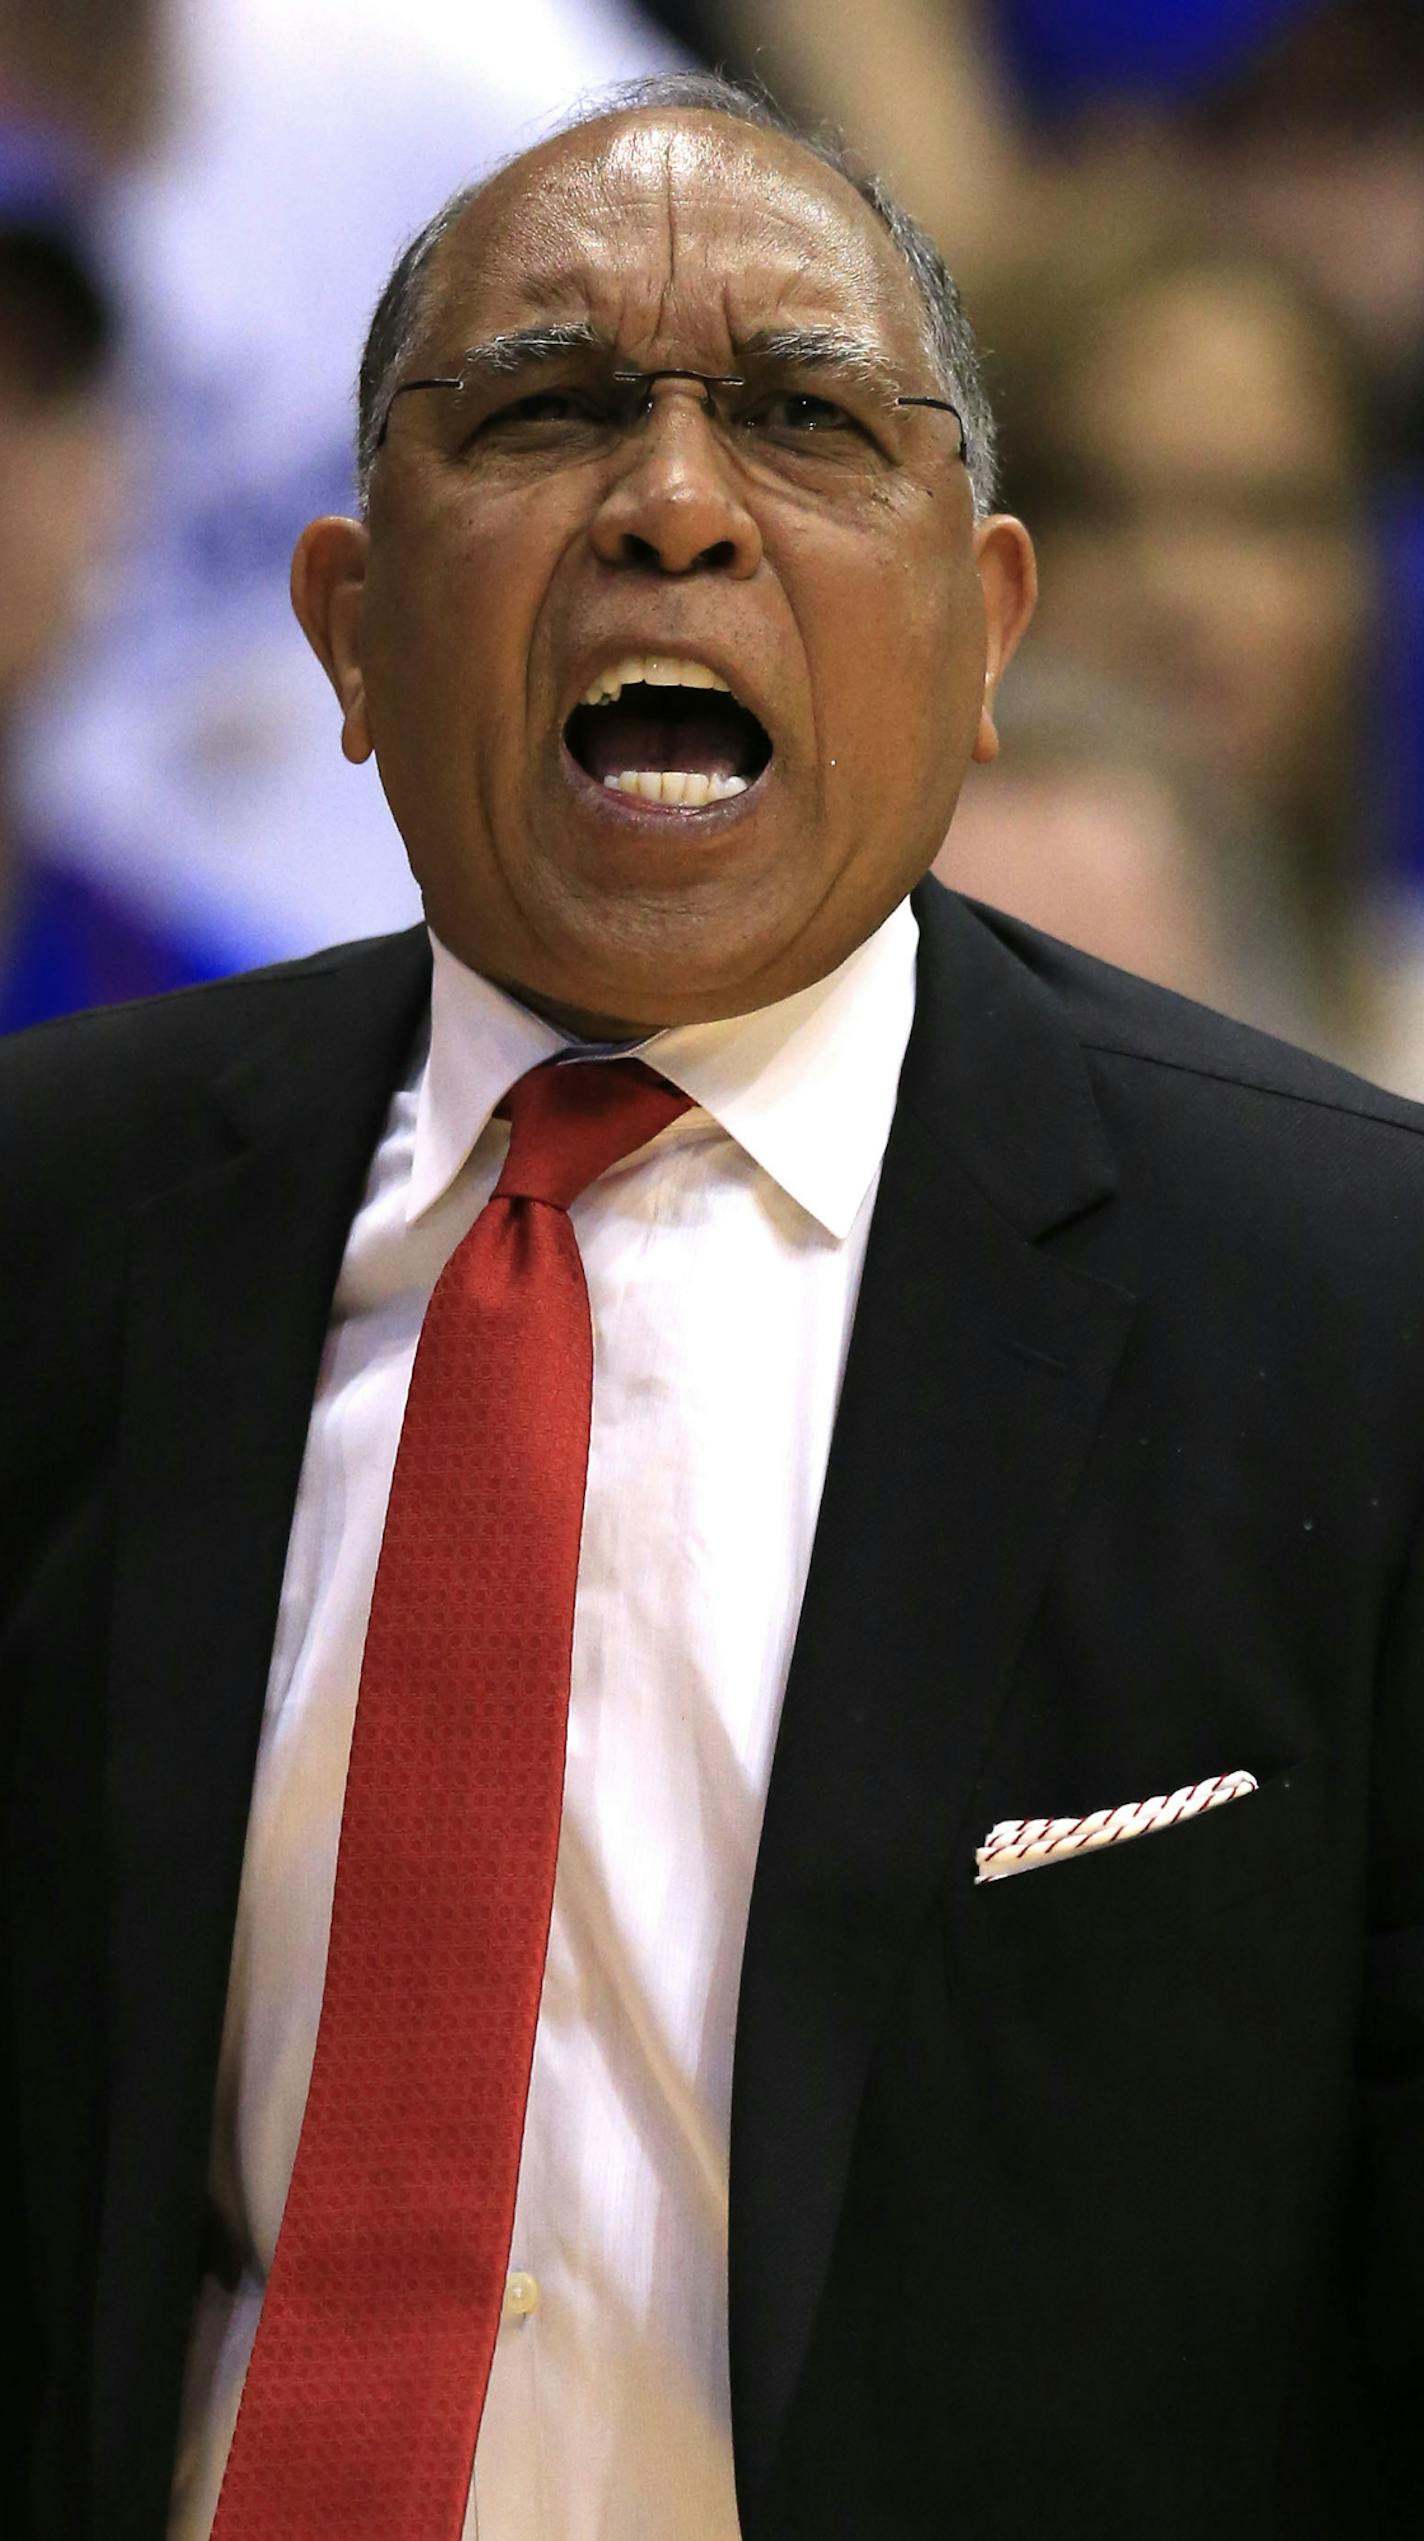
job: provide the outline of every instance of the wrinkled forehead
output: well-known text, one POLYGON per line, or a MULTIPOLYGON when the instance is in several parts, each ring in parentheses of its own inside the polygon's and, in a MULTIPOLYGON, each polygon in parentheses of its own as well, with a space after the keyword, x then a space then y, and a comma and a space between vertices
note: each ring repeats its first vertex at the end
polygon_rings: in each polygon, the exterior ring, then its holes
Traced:
POLYGON ((695 367, 724 368, 738 338, 772 324, 849 326, 893 361, 910 364, 923 358, 925 318, 910 271, 882 223, 848 181, 793 142, 713 113, 645 112, 589 125, 530 152, 489 183, 443 242, 431 281, 421 335, 449 350, 538 319, 591 318, 639 365, 676 357, 695 367))

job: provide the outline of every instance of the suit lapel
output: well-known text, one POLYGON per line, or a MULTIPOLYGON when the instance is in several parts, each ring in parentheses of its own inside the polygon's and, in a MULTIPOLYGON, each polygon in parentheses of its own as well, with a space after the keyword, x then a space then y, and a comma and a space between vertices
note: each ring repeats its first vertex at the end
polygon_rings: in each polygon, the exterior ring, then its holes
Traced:
POLYGON ((219 1085, 203 1154, 174 1186, 143 1209, 133 1232, 120 1451, 121 1535, 117 1562, 107 1765, 110 2125, 99 2250, 94 2353, 95 2527, 116 2538, 162 2530, 201 2223, 211 2102, 254 1761, 289 1524, 332 1291, 365 1172, 426 997, 428 956, 423 936, 405 936, 269 991, 282 999, 275 1028, 219 1085))
POLYGON ((930 884, 915 897, 922 932, 916 1015, 878 1197, 767 1802, 744 1957, 733 2092, 730 2273, 733 2413, 742 2519, 749 2536, 809 2338, 830 2255, 867 2068, 900 1971, 938 1886, 981 1833, 966 1818, 973 1789, 1126 1333, 1132 1297, 1055 1257, 1047 1238, 1111 1196, 1112 1170, 1080 1050, 1053 999, 965 906, 930 884))

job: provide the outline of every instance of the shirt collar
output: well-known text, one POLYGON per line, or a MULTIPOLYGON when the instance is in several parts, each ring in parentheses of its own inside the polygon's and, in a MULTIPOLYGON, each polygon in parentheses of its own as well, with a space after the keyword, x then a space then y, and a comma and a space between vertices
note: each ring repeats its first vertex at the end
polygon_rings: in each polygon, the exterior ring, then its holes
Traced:
MULTIPOLYGON (((907 899, 834 972, 800 992, 747 1015, 668 1028, 635 1045, 638 1054, 703 1108, 783 1190, 836 1239, 848 1234, 883 1156, 913 1014, 918 927, 907 899)), ((528 1069, 562 1052, 579 1053, 586 1046, 543 1020, 456 958, 433 934, 430 1051, 420 1079, 406 1217, 411 1224, 448 1191, 509 1086, 528 1069)))

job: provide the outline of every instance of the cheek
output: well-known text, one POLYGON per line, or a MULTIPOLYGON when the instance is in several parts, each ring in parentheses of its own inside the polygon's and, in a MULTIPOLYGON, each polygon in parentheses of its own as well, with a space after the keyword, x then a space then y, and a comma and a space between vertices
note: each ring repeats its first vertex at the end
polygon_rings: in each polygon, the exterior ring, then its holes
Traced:
POLYGON ((875 561, 874 570, 842 570, 810 580, 800 575, 793 584, 793 603, 807 643, 823 765, 833 756, 858 775, 857 794, 903 801, 910 792, 941 793, 950 775, 957 784, 977 729, 984 679, 984 618, 977 575, 938 555, 875 561))
POLYGON ((363 617, 363 659, 372 711, 379 725, 386 700, 397 706, 403 727, 428 732, 440 726, 445 742, 464 732, 487 753, 501 738, 518 739, 533 629, 547 579, 544 545, 513 518, 482 519, 477 506, 449 499, 412 524, 402 524, 373 551, 363 617))

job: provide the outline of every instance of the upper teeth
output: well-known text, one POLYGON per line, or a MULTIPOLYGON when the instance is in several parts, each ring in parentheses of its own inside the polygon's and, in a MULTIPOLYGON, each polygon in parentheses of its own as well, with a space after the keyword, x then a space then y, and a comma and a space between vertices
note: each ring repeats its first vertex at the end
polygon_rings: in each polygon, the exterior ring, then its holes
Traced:
POLYGON ((729 683, 708 666, 699 662, 659 656, 630 656, 599 671, 579 702, 591 706, 618 699, 625 685, 641 684, 712 689, 730 693, 729 683))

